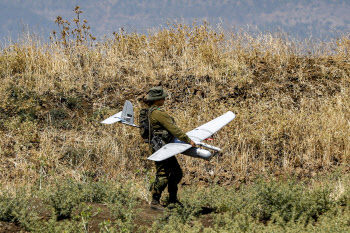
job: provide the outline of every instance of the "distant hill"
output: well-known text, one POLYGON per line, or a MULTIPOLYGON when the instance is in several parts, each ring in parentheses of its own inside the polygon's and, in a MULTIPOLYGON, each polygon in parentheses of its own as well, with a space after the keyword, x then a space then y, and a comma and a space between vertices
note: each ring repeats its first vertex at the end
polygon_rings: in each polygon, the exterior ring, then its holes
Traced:
POLYGON ((176 20, 190 24, 195 20, 199 22, 205 19, 213 25, 221 23, 226 27, 237 27, 245 29, 257 28, 263 32, 281 29, 289 33, 303 38, 312 35, 316 37, 334 37, 344 32, 350 32, 350 1, 342 0, 297 0, 293 1, 275 0, 224 0, 220 1, 208 0, 171 0, 165 1, 147 0, 139 1, 131 0, 127 1, 117 0, 86 0, 82 1, 56 0, 0 0, 1 39, 10 34, 15 37, 21 29, 20 21, 32 27, 39 26, 45 32, 44 37, 48 38, 51 31, 56 28, 54 21, 58 15, 71 21, 74 16, 73 8, 78 4, 84 12, 82 18, 87 19, 94 35, 99 37, 105 35, 110 36, 113 32, 123 28, 129 31, 146 32, 147 29, 164 26, 167 20, 176 20))

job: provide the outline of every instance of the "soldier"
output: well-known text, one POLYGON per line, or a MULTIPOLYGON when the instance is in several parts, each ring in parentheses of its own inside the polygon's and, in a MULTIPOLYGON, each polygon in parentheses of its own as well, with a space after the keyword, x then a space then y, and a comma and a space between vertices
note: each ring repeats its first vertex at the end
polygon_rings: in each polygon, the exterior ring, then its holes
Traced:
MULTIPOLYGON (((174 119, 167 114, 161 107, 164 105, 165 99, 168 96, 162 87, 153 87, 148 91, 147 102, 150 107, 150 111, 149 120, 152 128, 155 135, 159 135, 164 143, 170 143, 176 138, 182 141, 191 144, 193 147, 197 145, 175 124, 174 119)), ((181 204, 177 198, 178 184, 181 180, 183 175, 181 168, 175 156, 174 156, 163 161, 155 162, 156 168, 156 177, 154 182, 151 186, 152 200, 151 205, 151 209, 162 210, 163 208, 160 203, 160 198, 164 189, 168 186, 169 198, 169 204, 181 204)))

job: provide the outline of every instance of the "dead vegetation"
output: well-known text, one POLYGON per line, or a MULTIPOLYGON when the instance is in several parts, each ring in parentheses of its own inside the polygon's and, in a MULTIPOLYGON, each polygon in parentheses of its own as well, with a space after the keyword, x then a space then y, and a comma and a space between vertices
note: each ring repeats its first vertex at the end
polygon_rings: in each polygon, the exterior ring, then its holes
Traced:
POLYGON ((349 60, 350 39, 348 35, 328 42, 313 40, 299 41, 282 32, 274 34, 253 34, 239 29, 225 30, 219 27, 213 27, 207 22, 186 25, 179 23, 169 23, 167 28, 150 30, 148 34, 127 33, 122 30, 111 37, 95 42, 85 21, 82 25, 77 18, 70 29, 60 17, 61 32, 56 32, 51 43, 44 43, 34 35, 23 36, 17 43, 2 47, 0 57, 0 132, 1 136, 0 149, 1 164, 0 175, 2 184, 42 182, 54 180, 58 177, 65 176, 81 179, 85 173, 96 179, 100 177, 131 179, 142 181, 139 189, 146 200, 148 194, 147 184, 152 178, 152 163, 145 160, 148 154, 147 145, 143 144, 137 130, 118 125, 103 126, 100 121, 120 110, 125 100, 131 100, 137 113, 142 106, 142 99, 149 88, 160 84, 171 94, 164 108, 175 117, 178 125, 187 131, 230 110, 237 114, 237 118, 215 136, 215 145, 225 148, 224 155, 207 162, 179 156, 185 175, 183 180, 184 184, 195 182, 229 184, 245 182, 261 174, 295 174, 300 177, 313 175, 349 162, 349 60))
POLYGON ((326 227, 332 231, 348 228, 349 204, 347 177, 349 160, 350 106, 349 89, 350 85, 349 34, 328 42, 311 39, 299 41, 283 32, 272 34, 253 34, 239 29, 225 30, 205 22, 188 25, 170 22, 166 28, 151 30, 146 34, 116 32, 113 37, 97 40, 90 34, 87 22, 80 19, 81 10, 75 8, 78 18, 71 24, 58 16, 57 21, 60 31, 53 33, 51 43, 45 43, 35 35, 24 35, 18 42, 1 48, 0 57, 0 147, 1 219, 0 230, 11 231, 26 230, 34 232, 50 228, 52 232, 65 230, 74 232, 91 230, 105 232, 135 230, 135 222, 140 226, 139 231, 159 232, 188 231, 239 231, 297 229, 313 231, 326 227), (125 100, 131 100, 137 113, 143 106, 142 100, 149 88, 161 84, 170 94, 165 107, 184 131, 188 131, 230 110, 236 113, 236 119, 214 136, 214 144, 224 149, 224 154, 208 162, 178 155, 184 173, 180 197, 187 205, 163 215, 145 212, 149 198, 149 184, 154 178, 153 163, 146 160, 149 154, 147 145, 143 143, 138 130, 117 124, 105 126, 99 122, 122 109, 125 100), (32 200, 42 201, 45 215, 32 210, 32 200), (213 213, 201 213, 204 207, 213 209, 213 213), (102 208, 101 215, 96 215, 95 207, 102 208), (294 177, 295 181, 285 181, 285 177, 294 177), (115 218, 109 221, 112 212, 115 218))

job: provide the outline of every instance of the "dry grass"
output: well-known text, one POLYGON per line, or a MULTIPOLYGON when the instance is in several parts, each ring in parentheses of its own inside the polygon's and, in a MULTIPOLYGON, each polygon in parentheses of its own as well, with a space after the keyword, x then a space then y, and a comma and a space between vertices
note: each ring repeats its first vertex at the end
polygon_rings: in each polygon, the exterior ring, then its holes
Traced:
MULTIPOLYGON (((349 58, 350 40, 348 35, 330 42, 311 40, 299 41, 282 32, 274 34, 253 34, 240 30, 227 31, 219 27, 212 28, 208 23, 186 25, 172 22, 167 28, 150 30, 149 34, 115 33, 113 38, 93 42, 90 37, 68 37, 64 40, 57 35, 51 43, 43 43, 33 35, 24 36, 18 43, 3 47, 0 54, 0 135, 1 180, 3 184, 49 180, 62 176, 69 176, 80 179, 88 174, 94 178, 101 177, 145 180, 152 179, 148 174, 153 162, 145 161, 148 153, 136 129, 117 124, 108 126, 102 125, 100 121, 121 110, 125 100, 131 100, 137 113, 142 106, 142 99, 149 88, 155 85, 162 85, 171 95, 164 108, 175 117, 177 124, 186 131, 196 127, 230 110, 237 114, 237 118, 214 136, 216 145, 225 149, 225 154, 209 162, 179 156, 185 174, 184 182, 216 182, 222 184, 246 181, 262 174, 295 174, 299 176, 312 176, 318 172, 349 163, 350 106, 349 91, 349 58)), ((147 192, 146 181, 144 187, 139 188, 141 192, 147 192)))

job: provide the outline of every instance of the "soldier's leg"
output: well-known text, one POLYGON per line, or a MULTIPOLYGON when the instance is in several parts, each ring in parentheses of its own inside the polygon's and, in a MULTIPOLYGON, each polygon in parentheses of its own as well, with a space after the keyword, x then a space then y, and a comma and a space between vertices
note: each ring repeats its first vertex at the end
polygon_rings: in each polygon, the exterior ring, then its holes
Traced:
POLYGON ((151 185, 150 192, 151 190, 153 200, 160 202, 159 201, 162 193, 166 187, 168 183, 169 177, 169 172, 164 162, 156 162, 156 176, 155 180, 151 185))
POLYGON ((176 203, 178 202, 177 195, 178 189, 178 185, 180 182, 183 176, 183 173, 181 168, 176 158, 174 157, 172 157, 170 163, 168 163, 170 167, 170 172, 168 184, 169 200, 170 203, 176 203))

